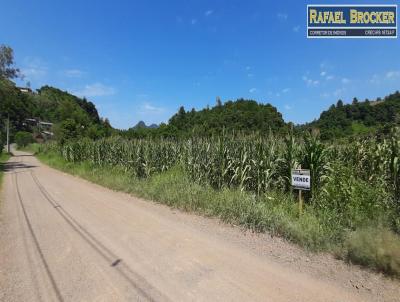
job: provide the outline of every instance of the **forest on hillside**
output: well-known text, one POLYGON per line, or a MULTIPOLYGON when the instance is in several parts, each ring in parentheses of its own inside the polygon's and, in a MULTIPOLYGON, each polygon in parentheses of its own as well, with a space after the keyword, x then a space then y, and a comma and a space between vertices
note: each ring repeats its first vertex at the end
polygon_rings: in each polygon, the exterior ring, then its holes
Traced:
MULTIPOLYGON (((55 134, 52 138, 62 142, 86 137, 94 139, 116 135, 131 139, 153 137, 186 138, 192 136, 208 137, 221 135, 222 133, 255 134, 266 135, 271 132, 281 135, 287 133, 288 129, 293 127, 297 135, 313 130, 318 130, 322 140, 332 140, 350 137, 361 137, 371 135, 387 135, 392 127, 400 124, 400 95, 398 91, 385 97, 372 100, 359 101, 355 97, 351 104, 345 104, 340 99, 327 110, 322 112, 318 119, 304 125, 294 125, 283 120, 282 115, 274 105, 241 98, 224 102, 218 97, 213 107, 208 106, 201 110, 186 110, 183 106, 165 123, 148 127, 142 122, 127 130, 114 129, 106 118, 101 118, 94 104, 86 99, 75 96, 65 91, 47 85, 31 92, 24 92, 16 86, 13 80, 22 76, 14 65, 12 48, 2 45, 0 51, 1 62, 0 71, 0 119, 2 126, 9 117, 11 129, 11 140, 19 132, 23 132, 26 137, 28 132, 33 134, 32 139, 42 140, 43 136, 39 129, 26 119, 49 122, 54 124, 50 131, 55 134)), ((5 134, 4 127, 0 127, 0 140, 5 141, 5 134)))
POLYGON ((354 136, 378 133, 387 134, 392 127, 400 124, 400 92, 398 91, 383 98, 379 98, 371 101, 367 99, 361 102, 355 97, 351 104, 343 104, 343 100, 339 100, 336 105, 332 105, 327 111, 322 112, 319 119, 305 126, 304 128, 318 128, 321 132, 321 138, 326 140, 349 136, 354 136))
POLYGON ((224 132, 229 133, 252 134, 257 133, 267 135, 270 131, 281 135, 287 133, 288 129, 294 127, 296 135, 313 130, 319 130, 322 141, 338 139, 371 136, 383 136, 388 134, 391 128, 400 125, 400 92, 396 92, 385 97, 374 100, 366 100, 361 102, 354 98, 351 104, 345 104, 340 99, 336 104, 332 104, 328 110, 322 112, 319 118, 307 124, 295 126, 293 123, 284 121, 280 112, 270 104, 258 103, 254 100, 240 99, 223 103, 218 99, 215 106, 198 111, 194 110, 186 111, 183 106, 170 119, 167 124, 161 124, 158 128, 136 127, 120 132, 123 137, 130 138, 159 137, 172 137, 209 136, 220 135, 224 132))

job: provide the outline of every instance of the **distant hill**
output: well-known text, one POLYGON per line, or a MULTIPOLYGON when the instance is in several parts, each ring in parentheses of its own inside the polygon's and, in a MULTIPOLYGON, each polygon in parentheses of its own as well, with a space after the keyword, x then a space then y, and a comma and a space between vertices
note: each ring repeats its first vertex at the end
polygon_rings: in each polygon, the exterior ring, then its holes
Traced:
POLYGON ((373 101, 367 100, 360 102, 354 97, 352 104, 344 104, 340 99, 337 104, 332 106, 327 110, 322 112, 319 119, 303 126, 303 128, 319 128, 322 139, 331 139, 354 135, 373 133, 377 131, 384 131, 394 125, 400 125, 400 94, 398 91, 393 94, 389 95, 383 99, 379 98, 373 101))
POLYGON ((144 128, 155 129, 159 127, 157 124, 152 124, 148 126, 146 125, 144 121, 140 121, 132 128, 135 129, 139 129, 144 128))
POLYGON ((19 131, 37 131, 32 123, 26 121, 26 119, 35 119, 53 123, 54 125, 51 130, 60 138, 66 139, 85 136, 96 138, 111 134, 112 129, 107 120, 100 119, 98 112, 94 104, 84 98, 77 97, 67 92, 49 86, 45 86, 37 90, 37 94, 25 89, 17 88, 13 82, 5 79, 0 79, 0 120, 4 120, 9 115, 12 128, 11 134, 15 133, 19 131))
POLYGON ((194 110, 186 111, 182 106, 169 120, 167 124, 162 123, 159 126, 153 125, 145 127, 145 123, 141 121, 134 127, 127 130, 120 131, 120 134, 128 138, 157 137, 186 137, 194 135, 200 136, 219 135, 224 131, 232 133, 232 132, 251 133, 255 132, 266 133, 271 130, 275 132, 285 129, 286 125, 281 115, 273 105, 260 103, 252 100, 239 99, 235 101, 228 101, 223 104, 218 98, 216 106, 210 108, 208 107, 199 111, 194 110))
MULTIPOLYGON (((215 107, 208 107, 198 111, 192 109, 188 111, 182 106, 169 120, 167 124, 158 125, 154 124, 147 125, 142 120, 128 130, 121 130, 113 129, 107 119, 101 119, 94 104, 84 98, 80 98, 69 93, 53 87, 45 86, 39 89, 34 93, 27 89, 20 89, 11 81, 4 79, 0 79, 0 120, 4 121, 9 115, 12 125, 12 133, 19 131, 33 131, 32 126, 25 120, 29 118, 33 118, 54 123, 52 130, 61 141, 81 137, 99 138, 113 134, 120 134, 128 138, 157 137, 187 137, 193 135, 201 136, 218 135, 224 131, 231 132, 251 133, 255 132, 266 133, 270 131, 277 132, 286 132, 288 125, 284 121, 280 112, 272 105, 257 102, 253 100, 240 99, 223 103, 218 98, 215 107)), ((355 98, 351 104, 345 104, 340 100, 327 110, 322 112, 318 120, 296 127, 297 131, 307 131, 313 128, 319 128, 322 139, 331 139, 375 133, 379 131, 387 131, 391 126, 400 124, 400 94, 398 91, 382 99, 359 101, 355 98)), ((4 128, 0 127, 0 140, 4 140, 4 128)))
POLYGON ((223 129, 230 131, 259 132, 278 131, 285 127, 285 123, 282 117, 275 107, 270 104, 259 103, 253 100, 239 99, 235 101, 228 101, 223 104, 218 99, 216 106, 198 111, 193 110, 187 111, 182 106, 177 113, 169 120, 168 126, 181 133, 191 133, 203 135, 217 134, 221 133, 223 129))
POLYGON ((100 118, 97 110, 95 106, 92 102, 88 101, 84 98, 80 98, 73 95, 67 92, 53 87, 48 86, 44 86, 37 90, 38 94, 34 97, 34 101, 41 110, 40 114, 44 117, 46 117, 50 120, 55 121, 60 121, 71 116, 67 116, 72 113, 67 110, 64 113, 62 109, 69 109, 79 113, 80 109, 81 109, 84 116, 89 118, 91 123, 100 123, 100 118))

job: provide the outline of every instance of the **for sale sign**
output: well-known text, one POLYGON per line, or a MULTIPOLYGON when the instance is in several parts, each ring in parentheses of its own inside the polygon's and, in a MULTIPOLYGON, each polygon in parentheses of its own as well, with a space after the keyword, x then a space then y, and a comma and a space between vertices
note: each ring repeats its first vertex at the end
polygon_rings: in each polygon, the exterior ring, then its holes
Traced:
POLYGON ((302 169, 295 169, 297 170, 292 170, 291 177, 291 181, 292 185, 295 189, 306 190, 310 190, 311 184, 310 170, 302 169))

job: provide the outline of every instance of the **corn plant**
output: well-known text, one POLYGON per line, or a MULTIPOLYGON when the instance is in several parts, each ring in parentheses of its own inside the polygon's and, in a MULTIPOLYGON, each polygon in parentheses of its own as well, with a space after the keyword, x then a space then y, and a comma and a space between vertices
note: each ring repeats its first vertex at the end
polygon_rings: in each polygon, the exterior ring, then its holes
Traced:
POLYGON ((328 170, 329 170, 328 151, 327 147, 318 139, 318 133, 311 133, 305 136, 304 145, 304 154, 302 168, 310 169, 311 183, 311 195, 314 196, 316 192, 320 189, 327 175, 328 170))
POLYGON ((301 164, 303 168, 310 169, 313 196, 322 190, 331 173, 331 165, 338 162, 351 168, 356 178, 360 179, 374 186, 383 184, 388 192, 400 203, 400 141, 398 132, 393 132, 390 137, 382 141, 372 138, 355 141, 350 144, 336 144, 326 145, 320 141, 317 133, 310 133, 302 137, 295 137, 292 129, 283 139, 276 137, 271 133, 265 136, 257 135, 244 136, 239 134, 205 138, 194 137, 180 140, 166 139, 142 139, 128 140, 117 137, 106 138, 93 141, 88 139, 66 142, 62 146, 54 143, 43 145, 42 152, 58 152, 66 161, 75 162, 86 161, 98 166, 117 166, 137 177, 146 178, 158 173, 164 172, 177 165, 181 166, 192 180, 207 184, 217 189, 226 188, 238 188, 243 191, 251 191, 258 195, 273 190, 291 191, 290 178, 291 170, 301 164))

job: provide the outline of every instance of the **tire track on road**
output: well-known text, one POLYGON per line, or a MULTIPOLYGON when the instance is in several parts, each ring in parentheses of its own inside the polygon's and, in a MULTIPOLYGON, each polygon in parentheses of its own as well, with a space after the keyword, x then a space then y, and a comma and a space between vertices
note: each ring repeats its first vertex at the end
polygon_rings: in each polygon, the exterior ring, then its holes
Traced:
POLYGON ((125 280, 134 287, 137 292, 144 298, 150 301, 168 301, 170 300, 143 278, 129 267, 116 255, 108 248, 103 244, 84 227, 78 222, 57 202, 40 182, 33 170, 30 170, 30 175, 45 198, 50 204, 76 233, 111 266, 114 267, 125 280))
POLYGON ((35 246, 40 257, 42 263, 45 269, 47 275, 49 279, 58 301, 63 302, 64 300, 61 294, 54 277, 46 260, 38 240, 34 231, 30 220, 23 202, 19 187, 18 181, 18 177, 17 173, 13 173, 16 190, 18 199, 22 209, 24 217, 33 240, 35 246))

